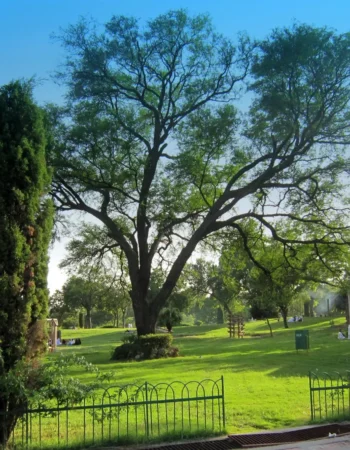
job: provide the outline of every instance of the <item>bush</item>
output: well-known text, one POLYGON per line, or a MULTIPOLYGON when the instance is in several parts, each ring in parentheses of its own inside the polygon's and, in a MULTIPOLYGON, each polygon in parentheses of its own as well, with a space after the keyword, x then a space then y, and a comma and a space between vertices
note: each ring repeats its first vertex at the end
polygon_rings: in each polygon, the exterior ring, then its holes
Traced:
POLYGON ((179 356, 179 348, 177 347, 171 347, 169 350, 169 351, 167 356, 170 357, 175 357, 179 356))
POLYGON ((112 358, 114 360, 120 360, 135 359, 139 360, 144 359, 156 359, 166 357, 174 357, 178 356, 179 352, 178 348, 171 346, 173 338, 170 334, 156 334, 152 335, 147 335, 138 337, 135 335, 124 336, 122 345, 115 348, 112 358))
POLYGON ((135 343, 135 342, 138 338, 136 334, 130 333, 126 333, 121 339, 123 343, 135 343))
POLYGON ((202 322, 204 321, 199 320, 195 321, 194 325, 199 326, 200 326, 204 323, 202 322))
POLYGON ((137 353, 137 348, 135 344, 129 343, 125 343, 120 346, 116 347, 113 353, 112 358, 114 360, 126 360, 130 359, 135 358, 135 357, 137 353))

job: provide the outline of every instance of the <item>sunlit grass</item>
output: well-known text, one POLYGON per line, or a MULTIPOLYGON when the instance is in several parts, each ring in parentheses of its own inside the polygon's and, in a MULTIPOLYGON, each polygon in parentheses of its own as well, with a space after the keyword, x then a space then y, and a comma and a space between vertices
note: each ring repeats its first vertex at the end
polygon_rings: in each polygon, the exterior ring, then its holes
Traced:
MULTIPOLYGON (((63 330, 63 339, 81 337, 82 346, 60 348, 57 353, 69 354, 74 352, 85 356, 87 360, 97 365, 101 371, 114 371, 115 383, 119 384, 148 382, 153 383, 168 382, 176 380, 187 381, 208 378, 218 379, 223 374, 225 381, 226 416, 226 427, 229 432, 241 432, 301 425, 309 422, 310 416, 308 381, 308 370, 335 371, 343 372, 350 367, 350 341, 337 341, 337 328, 345 322, 344 317, 335 318, 335 325, 331 326, 328 318, 310 318, 301 323, 290 323, 290 329, 284 330, 282 322, 272 321, 274 337, 270 339, 268 329, 264 321, 250 322, 245 325, 246 337, 242 339, 230 339, 225 326, 207 326, 177 327, 174 331, 174 344, 180 348, 180 358, 135 362, 115 362, 110 359, 111 352, 121 341, 125 331, 110 329, 76 330, 63 330), (295 329, 310 329, 310 351, 295 351, 295 329), (259 333, 261 337, 250 337, 259 333)), ((91 379, 92 375, 77 368, 72 373, 88 383, 91 379)))

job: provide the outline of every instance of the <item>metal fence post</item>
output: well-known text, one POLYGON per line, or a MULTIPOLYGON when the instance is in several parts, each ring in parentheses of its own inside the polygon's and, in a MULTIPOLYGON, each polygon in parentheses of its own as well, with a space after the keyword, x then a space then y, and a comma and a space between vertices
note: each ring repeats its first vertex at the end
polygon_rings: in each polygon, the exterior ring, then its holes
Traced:
POLYGON ((225 406, 224 389, 224 378, 225 377, 221 376, 222 390, 222 413, 223 429, 225 429, 225 406))
POLYGON ((313 405, 313 395, 311 383, 311 372, 309 372, 309 383, 310 399, 311 416, 311 420, 314 420, 313 405))
POLYGON ((148 384, 146 380, 145 385, 145 390, 146 408, 146 435, 148 439, 149 437, 149 407, 150 405, 148 397, 148 384))

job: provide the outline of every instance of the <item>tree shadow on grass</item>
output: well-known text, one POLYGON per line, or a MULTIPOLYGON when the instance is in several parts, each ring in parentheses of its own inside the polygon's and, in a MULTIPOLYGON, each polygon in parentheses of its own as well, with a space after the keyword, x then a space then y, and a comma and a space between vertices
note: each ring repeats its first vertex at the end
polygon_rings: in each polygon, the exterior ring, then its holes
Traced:
MULTIPOLYGON (((195 330, 198 334, 185 337, 178 334, 174 336, 174 345, 180 348, 180 357, 146 361, 117 362, 110 359, 111 353, 116 346, 121 344, 121 338, 126 333, 122 330, 115 330, 105 333, 98 334, 98 329, 93 336, 85 337, 82 347, 72 347, 68 350, 85 356, 92 364, 98 364, 102 370, 111 370, 122 374, 122 378, 127 382, 139 377, 143 379, 158 377, 175 378, 180 379, 192 375, 193 379, 203 376, 216 377, 218 373, 254 372, 258 374, 262 372, 268 373, 272 377, 307 376, 310 370, 333 371, 345 372, 349 368, 350 354, 350 341, 340 341, 336 339, 336 332, 329 325, 329 319, 300 324, 296 324, 292 329, 282 330, 280 323, 275 322, 273 326, 278 329, 273 338, 254 339, 248 336, 242 339, 212 336, 221 327, 181 327, 195 330), (295 331, 302 328, 310 330, 310 351, 295 351, 295 331)), ((268 334, 265 323, 253 323, 252 332, 264 331, 268 334)))
POLYGON ((126 369, 134 367, 137 372, 142 368, 143 375, 151 374, 155 372, 169 374, 176 376, 183 374, 203 372, 209 375, 220 372, 266 372, 273 377, 307 376, 310 370, 345 372, 349 368, 348 364, 350 357, 350 341, 338 341, 335 337, 325 341, 325 334, 315 333, 311 337, 311 347, 309 351, 296 351, 294 337, 286 334, 277 335, 271 339, 245 339, 241 340, 225 338, 202 338, 195 342, 179 338, 175 340, 175 345, 180 347, 180 357, 138 362, 115 362, 115 368, 122 367, 126 369))

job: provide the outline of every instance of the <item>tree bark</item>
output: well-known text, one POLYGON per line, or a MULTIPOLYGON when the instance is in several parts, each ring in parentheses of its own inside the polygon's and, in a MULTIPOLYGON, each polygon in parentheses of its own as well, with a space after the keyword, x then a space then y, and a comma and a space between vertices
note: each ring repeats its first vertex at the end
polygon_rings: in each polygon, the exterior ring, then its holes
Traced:
POLYGON ((122 327, 125 328, 126 311, 126 310, 125 308, 123 309, 122 310, 122 327))
POLYGON ((273 333, 271 325, 269 320, 267 317, 266 321, 267 321, 268 328, 269 326, 270 333, 270 337, 273 337, 273 333))
MULTIPOLYGON (((0 413, 2 413, 0 416, 0 449, 4 448, 5 450, 7 444, 16 425, 18 419, 23 415, 22 411, 20 412, 16 401, 11 401, 12 398, 6 397, 6 393, 2 399, 0 394, 0 413), (5 415, 2 414, 5 413, 5 415)), ((23 404, 23 412, 25 407, 23 404)))
POLYGON ((91 309, 87 309, 86 312, 87 310, 86 321, 86 328, 90 329, 92 328, 92 324, 91 309))
POLYGON ((289 328, 287 318, 288 312, 288 308, 279 308, 281 309, 282 316, 283 318, 284 326, 287 330, 289 328))
POLYGON ((304 303, 304 316, 306 317, 310 317, 310 302, 308 301, 304 303))
POLYGON ((156 330, 156 324, 158 317, 159 310, 155 308, 155 306, 153 303, 149 304, 147 299, 143 298, 138 295, 136 299, 133 297, 133 306, 137 331, 138 336, 150 334, 154 334, 156 330))
POLYGON ((311 296, 310 301, 310 307, 309 305, 310 311, 310 317, 314 317, 314 300, 311 296))

